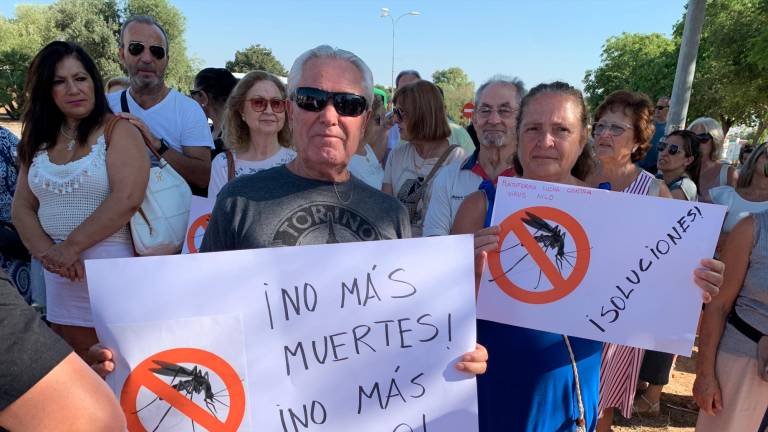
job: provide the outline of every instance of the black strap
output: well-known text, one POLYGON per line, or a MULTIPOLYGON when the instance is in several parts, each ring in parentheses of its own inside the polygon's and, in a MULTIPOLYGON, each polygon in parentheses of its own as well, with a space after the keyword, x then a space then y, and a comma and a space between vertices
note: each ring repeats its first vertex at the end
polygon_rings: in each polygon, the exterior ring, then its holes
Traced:
POLYGON ((760 338, 764 336, 761 332, 746 322, 733 310, 728 318, 728 322, 731 324, 745 336, 756 343, 759 343, 760 338))
POLYGON ((121 108, 122 112, 130 113, 130 112, 127 100, 127 89, 121 93, 120 101, 121 99, 121 108))

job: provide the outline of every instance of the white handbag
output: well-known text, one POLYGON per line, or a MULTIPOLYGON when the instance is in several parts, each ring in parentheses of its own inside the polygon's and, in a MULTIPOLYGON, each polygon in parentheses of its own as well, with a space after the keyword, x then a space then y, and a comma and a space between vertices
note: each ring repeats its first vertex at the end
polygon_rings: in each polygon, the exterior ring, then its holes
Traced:
MULTIPOLYGON (((151 168, 144 200, 140 208, 130 219, 130 229, 134 247, 138 255, 146 256, 175 254, 181 251, 186 231, 192 195, 191 190, 186 182, 157 152, 152 146, 148 138, 142 134, 145 144, 150 151, 159 161, 158 166, 151 168)), ((108 147, 112 128, 120 119, 114 116, 105 128, 105 138, 108 147)))

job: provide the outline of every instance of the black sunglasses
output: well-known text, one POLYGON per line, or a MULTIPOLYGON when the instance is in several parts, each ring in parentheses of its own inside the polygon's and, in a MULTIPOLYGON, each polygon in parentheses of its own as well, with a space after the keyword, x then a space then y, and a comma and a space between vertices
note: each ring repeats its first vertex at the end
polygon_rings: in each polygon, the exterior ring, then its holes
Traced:
POLYGON ((669 106, 665 106, 657 105, 656 108, 656 110, 661 111, 665 109, 669 108, 669 106))
POLYGON ((673 156, 677 154, 680 150, 680 149, 679 145, 675 144, 669 144, 663 141, 660 141, 657 145, 658 152, 661 153, 667 150, 668 154, 673 156))
MULTIPOLYGON (((145 47, 144 43, 138 42, 130 42, 128 45, 128 52, 133 56, 138 56, 144 51, 145 47)), ((155 59, 160 60, 165 57, 165 48, 161 46, 155 45, 149 45, 149 50, 151 54, 155 59)))
POLYGON ((704 142, 711 141, 713 138, 711 134, 707 133, 702 133, 696 135, 700 142, 704 142))
POLYGON ((301 109, 312 112, 320 112, 326 107, 330 100, 338 114, 342 116, 357 117, 364 113, 367 108, 367 103, 365 97, 351 93, 340 93, 332 92, 310 87, 299 87, 293 92, 292 99, 297 105, 301 109))

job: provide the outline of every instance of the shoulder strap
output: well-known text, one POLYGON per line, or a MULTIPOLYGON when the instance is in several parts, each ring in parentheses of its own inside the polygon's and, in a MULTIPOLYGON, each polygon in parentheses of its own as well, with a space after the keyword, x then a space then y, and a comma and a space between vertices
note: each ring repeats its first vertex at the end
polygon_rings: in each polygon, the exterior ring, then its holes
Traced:
POLYGON ((122 112, 125 112, 130 113, 130 112, 127 100, 127 89, 122 92, 120 97, 121 103, 121 108, 122 112))
MULTIPOLYGON (((116 124, 121 120, 126 120, 116 116, 112 116, 105 126, 104 130, 104 134, 106 149, 108 150, 110 143, 112 132, 116 124)), ((152 154, 156 157, 158 161, 162 160, 162 156, 155 150, 149 138, 144 134, 142 130, 137 127, 136 128, 140 133, 142 137, 143 141, 145 145, 152 154)), ((162 162, 161 162, 161 166, 164 166, 162 162)))
POLYGON ((728 179, 728 173, 730 165, 724 164, 722 164, 721 167, 719 174, 719 184, 720 186, 727 185, 728 179))
POLYGON ((423 184, 428 184, 430 181, 441 167, 451 152, 456 148, 461 147, 458 145, 450 145, 446 150, 440 157, 436 163, 428 174, 425 178, 423 184))
POLYGON ((109 148, 112 131, 117 123, 122 119, 116 116, 112 116, 105 126, 103 134, 105 139, 105 144, 107 149, 109 148))
POLYGON ((231 181, 235 176, 235 165, 234 156, 232 152, 233 151, 227 150, 225 153, 227 161, 227 171, 228 181, 231 181))

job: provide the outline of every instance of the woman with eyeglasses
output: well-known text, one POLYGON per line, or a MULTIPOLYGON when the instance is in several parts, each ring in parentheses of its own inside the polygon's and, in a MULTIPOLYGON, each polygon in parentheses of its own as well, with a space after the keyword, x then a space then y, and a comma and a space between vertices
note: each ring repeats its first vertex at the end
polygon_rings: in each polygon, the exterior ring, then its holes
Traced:
POLYGON ((419 80, 404 86, 397 91, 393 98, 395 122, 399 128, 401 139, 408 141, 391 151, 386 162, 382 191, 398 198, 408 211, 412 230, 413 237, 421 237, 424 218, 429 201, 432 182, 441 168, 457 160, 462 160, 465 156, 464 150, 457 145, 449 145, 451 130, 446 117, 442 95, 436 85, 427 81, 419 80))
MULTIPOLYGON (((586 182, 593 187, 627 193, 652 196, 673 197, 664 183, 634 163, 644 159, 655 130, 653 121, 654 107, 651 101, 645 94, 621 90, 609 95, 597 109, 594 116, 595 122, 592 126, 593 150, 598 161, 597 166, 587 178, 586 182)), ((624 418, 630 418, 637 386, 637 381, 644 352, 644 349, 609 343, 605 343, 603 347, 600 376, 599 418, 597 432, 609 432, 613 423, 615 408, 620 409, 624 418)))
POLYGON ((295 158, 296 153, 288 147, 290 140, 290 132, 286 119, 287 96, 285 86, 276 76, 264 71, 253 71, 244 76, 235 87, 227 101, 224 128, 224 140, 227 151, 216 156, 212 162, 211 178, 208 190, 208 197, 215 197, 224 185, 233 178, 240 175, 254 173, 277 166, 283 165, 295 158))
POLYGON ((134 254, 127 223, 143 202, 149 176, 150 161, 139 131, 127 121, 117 121, 109 137, 105 137, 105 125, 114 118, 108 104, 100 75, 91 57, 80 47, 72 43, 56 41, 47 45, 38 52, 29 67, 25 90, 28 97, 23 116, 22 141, 18 148, 20 167, 12 211, 13 222, 30 253, 43 263, 46 292, 47 317, 55 331, 82 357, 97 340, 92 317, 83 261, 87 259, 130 257, 134 254))
POLYGON ((227 100, 238 81, 231 72, 223 68, 204 68, 195 76, 194 83, 194 87, 190 92, 190 96, 200 105, 208 119, 212 122, 211 131, 213 138, 215 148, 212 152, 212 157, 216 156, 224 150, 223 129, 225 109, 227 100))
MULTIPOLYGON (((589 340, 482 320, 477 321, 478 342, 487 348, 490 358, 486 374, 477 377, 480 431, 594 431, 598 421, 598 401, 603 343, 589 340)), ((587 109, 580 91, 563 82, 536 85, 523 99, 517 115, 517 152, 513 159, 516 172, 523 178, 577 186, 587 186, 595 165, 588 144, 587 109)), ((451 234, 475 233, 476 276, 477 289, 487 252, 499 251, 499 226, 489 226, 495 198, 495 189, 487 188, 469 195, 460 206, 451 234)), ((703 291, 705 300, 716 290, 722 276, 722 264, 713 260, 702 260, 705 269, 696 272, 694 278, 703 291)), ((626 122, 627 142, 620 143, 616 151, 628 159, 635 142, 628 130, 635 114, 628 118, 606 117, 606 113, 617 113, 607 104, 599 117, 608 131, 601 128, 604 143, 610 133, 609 119, 618 126, 619 121, 626 122)), ((628 111, 618 109, 625 116, 628 111)))
POLYGON ((384 99, 381 93, 374 91, 373 101, 371 107, 371 116, 367 124, 364 137, 356 152, 350 159, 348 168, 351 173, 372 187, 379 190, 381 189, 384 175, 384 171, 381 164, 381 161, 387 149, 387 134, 388 130, 385 126, 384 120, 385 110, 385 104, 384 99))
MULTIPOLYGON (((690 201, 698 201, 697 186, 701 156, 698 137, 693 132, 686 130, 678 130, 669 134, 658 143, 658 161, 657 165, 659 170, 657 177, 663 179, 673 198, 690 201)), ((645 353, 640 370, 639 378, 642 383, 647 383, 647 388, 636 398, 633 408, 634 412, 648 416, 654 416, 660 414, 660 403, 663 387, 669 383, 669 376, 675 360, 675 355, 667 353, 648 350, 645 353)))
POLYGON ((701 156, 701 163, 699 179, 697 183, 699 195, 699 201, 706 202, 712 202, 710 195, 710 190, 715 187, 728 185, 732 187, 736 186, 738 175, 737 169, 731 165, 720 161, 720 156, 723 148, 724 134, 720 123, 710 117, 700 117, 689 124, 688 129, 698 136, 701 156))

